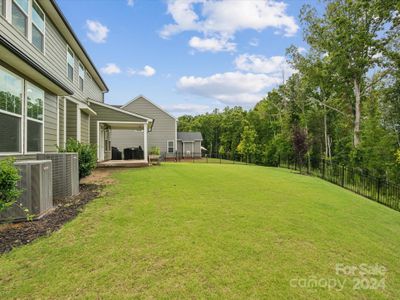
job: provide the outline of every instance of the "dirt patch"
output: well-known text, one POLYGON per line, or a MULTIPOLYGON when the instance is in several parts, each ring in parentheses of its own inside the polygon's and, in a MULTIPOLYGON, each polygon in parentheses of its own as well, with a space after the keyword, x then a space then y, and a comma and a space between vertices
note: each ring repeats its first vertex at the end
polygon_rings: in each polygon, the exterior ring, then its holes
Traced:
POLYGON ((83 184, 87 184, 106 185, 113 184, 116 182, 111 176, 115 171, 122 170, 119 168, 98 168, 93 171, 91 175, 87 177, 82 179, 81 182, 83 184))
POLYGON ((69 198, 58 204, 54 210, 40 219, 35 221, 7 224, 0 225, 0 254, 10 251, 14 248, 31 242, 41 236, 47 236, 61 228, 63 224, 75 218, 87 203, 99 196, 99 195, 103 186, 95 184, 81 184, 79 195, 69 198))

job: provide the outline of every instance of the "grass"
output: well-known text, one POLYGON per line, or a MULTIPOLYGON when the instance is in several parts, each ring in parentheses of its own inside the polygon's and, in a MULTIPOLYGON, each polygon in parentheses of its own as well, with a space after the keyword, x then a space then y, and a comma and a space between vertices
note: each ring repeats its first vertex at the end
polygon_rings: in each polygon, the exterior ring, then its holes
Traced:
POLYGON ((118 183, 106 187, 105 195, 89 204, 77 218, 49 237, 43 238, 0 257, 0 298, 143 298, 193 298, 346 299, 400 299, 400 213, 394 211, 319 179, 295 174, 287 170, 253 166, 185 163, 177 164, 173 163, 151 168, 126 170, 113 174, 118 183), (385 280, 385 288, 376 290, 354 290, 354 277, 335 274, 336 263, 354 266, 364 263, 384 265, 388 270, 385 276, 366 276, 385 280), (291 280, 298 278, 347 280, 342 291, 322 287, 310 288, 290 287, 291 280))
POLYGON ((247 164, 246 161, 235 161, 227 159, 214 158, 208 157, 202 157, 201 159, 197 158, 193 159, 187 158, 180 161, 182 162, 199 164, 197 163, 203 163, 222 164, 228 164, 245 165, 247 164))

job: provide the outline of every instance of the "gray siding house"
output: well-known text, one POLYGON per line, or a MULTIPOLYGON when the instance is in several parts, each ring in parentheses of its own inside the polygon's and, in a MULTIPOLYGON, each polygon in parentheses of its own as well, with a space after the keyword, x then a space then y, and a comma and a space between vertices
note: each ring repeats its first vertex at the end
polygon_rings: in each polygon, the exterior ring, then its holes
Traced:
MULTIPOLYGON (((123 110, 133 113, 136 113, 154 120, 154 123, 151 130, 148 134, 148 149, 155 147, 159 148, 162 156, 166 158, 171 158, 175 157, 177 149, 177 119, 159 106, 144 96, 140 95, 124 105, 118 107, 123 110)), ((123 149, 133 147, 144 146, 143 135, 135 131, 121 129, 119 130, 113 130, 111 137, 111 145, 123 152, 123 149)))
POLYGON ((59 147, 63 148, 70 137, 85 143, 97 144, 98 162, 112 160, 112 146, 119 148, 122 153, 125 148, 140 146, 143 152, 143 163, 147 162, 149 149, 154 146, 159 148, 164 158, 174 158, 178 155, 186 156, 201 155, 201 136, 196 133, 177 133, 177 119, 144 96, 139 96, 122 106, 112 106, 104 103, 104 93, 108 92, 108 88, 92 61, 54 0, 0 0, 0 159, 11 155, 19 160, 35 160, 38 154, 57 152, 59 147))
POLYGON ((178 148, 177 146, 178 155, 182 158, 201 158, 202 150, 202 139, 203 141, 202 134, 199 132, 178 132, 177 135, 177 142, 178 148))
POLYGON ((108 88, 85 50, 77 38, 68 22, 54 0, 0 0, 0 157, 14 156, 18 159, 34 159, 38 153, 56 152, 57 148, 64 146, 68 138, 74 138, 82 142, 97 144, 99 161, 110 159, 110 139, 113 128, 139 131, 145 141, 153 122, 150 118, 104 104, 104 93, 108 92, 108 88))

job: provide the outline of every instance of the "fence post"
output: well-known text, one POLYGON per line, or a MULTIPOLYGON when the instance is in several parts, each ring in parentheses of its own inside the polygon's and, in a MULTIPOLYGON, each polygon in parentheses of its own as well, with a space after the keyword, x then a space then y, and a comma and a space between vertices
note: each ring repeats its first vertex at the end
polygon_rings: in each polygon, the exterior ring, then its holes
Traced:
POLYGON ((377 179, 377 201, 380 202, 381 186, 381 179, 379 176, 377 179))
POLYGON ((341 185, 343 188, 344 184, 345 171, 345 167, 343 164, 342 169, 342 170, 341 174, 342 172, 341 176, 342 174, 341 179, 341 185))

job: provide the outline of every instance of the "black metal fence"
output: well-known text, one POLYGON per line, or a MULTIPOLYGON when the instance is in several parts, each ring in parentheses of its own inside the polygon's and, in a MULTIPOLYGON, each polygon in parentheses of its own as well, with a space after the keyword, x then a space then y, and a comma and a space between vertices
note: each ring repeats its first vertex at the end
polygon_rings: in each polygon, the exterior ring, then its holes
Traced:
POLYGON ((191 162, 194 163, 208 163, 231 164, 247 164, 254 163, 254 159, 250 157, 247 158, 244 156, 236 153, 232 154, 213 154, 195 153, 193 152, 189 153, 176 152, 172 153, 162 153, 161 156, 163 161, 191 162))
MULTIPOLYGON (((305 163, 298 163, 294 158, 279 159, 278 166, 294 170, 302 174, 306 174, 318 177, 347 189, 391 208, 400 212, 400 186, 382 177, 372 175, 371 171, 359 168, 349 167, 322 159, 317 166, 305 163)), ((197 163, 239 164, 248 164, 268 166, 255 156, 246 156, 235 153, 221 154, 215 154, 187 153, 185 154, 176 152, 173 157, 169 156, 170 160, 197 163)))
POLYGON ((321 161, 318 167, 311 167, 310 164, 305 165, 297 163, 295 160, 287 159, 280 161, 280 167, 284 167, 295 170, 305 174, 316 176, 366 197, 377 202, 387 206, 395 210, 400 211, 400 186, 397 184, 390 181, 383 177, 374 176, 370 170, 352 167, 349 167, 332 162, 333 161, 321 160, 321 161))

